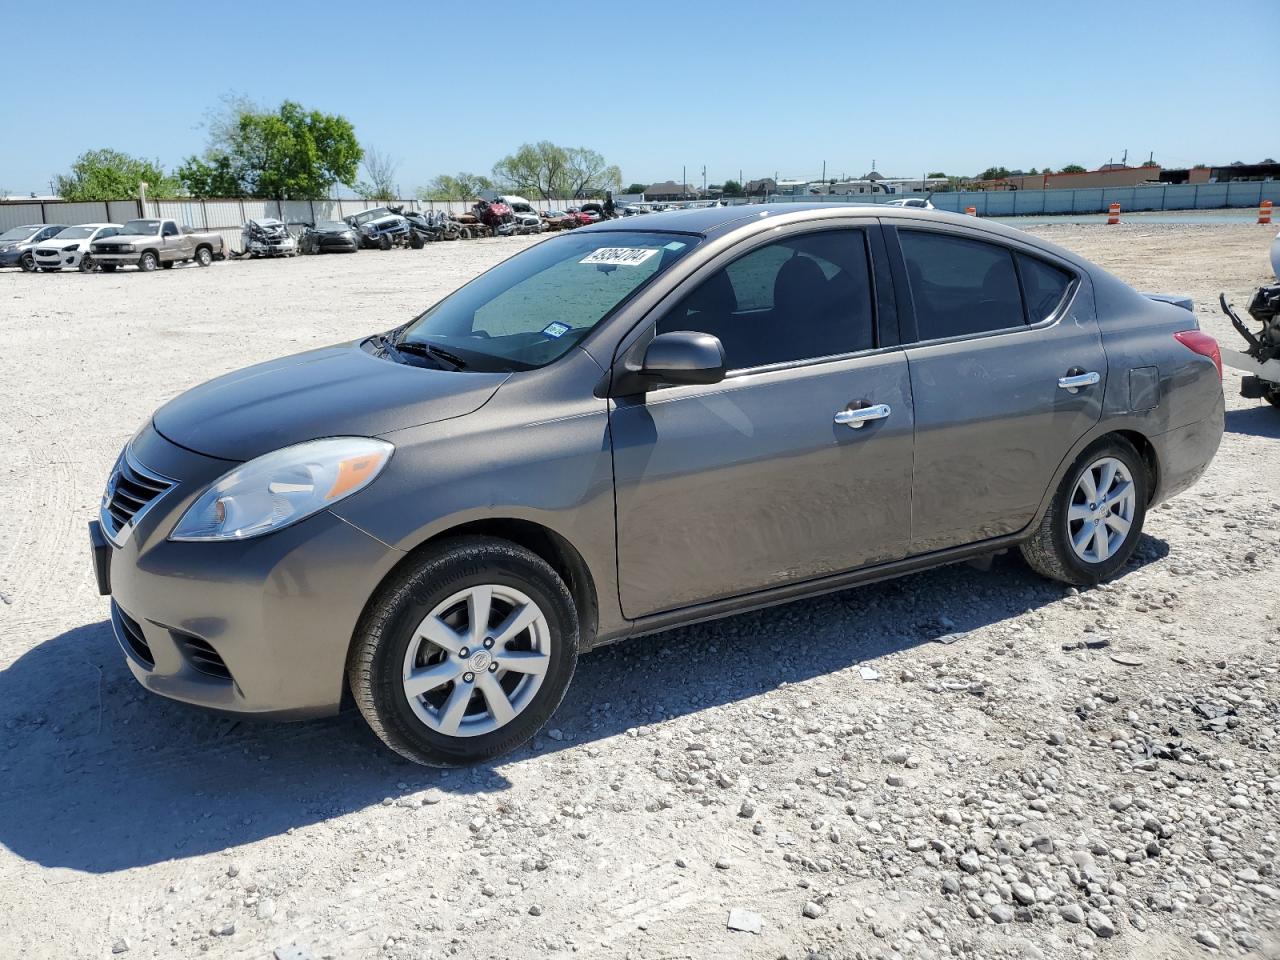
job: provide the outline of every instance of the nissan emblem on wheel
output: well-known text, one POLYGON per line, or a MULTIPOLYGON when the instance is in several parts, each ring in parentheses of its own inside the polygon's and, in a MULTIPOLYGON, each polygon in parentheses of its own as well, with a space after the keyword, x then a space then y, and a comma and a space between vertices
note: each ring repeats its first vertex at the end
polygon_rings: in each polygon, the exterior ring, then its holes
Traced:
MULTIPOLYGON (((605 643, 1016 548, 1035 571, 1066 584, 1089 585, 1119 575, 1135 552, 1148 510, 1193 485, 1216 454, 1225 424, 1220 353, 1183 296, 1140 293, 1076 254, 995 222, 922 208, 795 203, 783 207, 715 206, 599 221, 529 246, 398 327, 225 375, 165 403, 121 451, 90 532, 94 569, 123 655, 138 682, 153 693, 225 712, 292 719, 334 714, 348 694, 386 746, 417 763, 458 766, 501 756, 525 743, 551 719, 570 687, 579 655, 605 643)), ((331 223, 308 231, 303 249, 355 248, 356 236, 331 223)), ((127 263, 171 221, 147 221, 99 243, 132 245, 127 263)))

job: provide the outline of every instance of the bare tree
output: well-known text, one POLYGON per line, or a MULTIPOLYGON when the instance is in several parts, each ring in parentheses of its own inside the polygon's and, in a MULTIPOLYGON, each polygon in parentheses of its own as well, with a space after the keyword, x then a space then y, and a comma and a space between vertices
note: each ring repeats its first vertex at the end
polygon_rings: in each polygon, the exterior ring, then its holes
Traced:
POLYGON ((585 147, 565 148, 566 162, 564 174, 568 197, 579 198, 598 195, 608 190, 616 190, 620 188, 621 172, 617 166, 609 166, 601 153, 585 147))
POLYGON ((362 165, 368 179, 355 185, 354 189, 362 198, 372 200, 386 200, 395 199, 395 180, 399 163, 388 155, 373 148, 369 148, 365 151, 362 165))

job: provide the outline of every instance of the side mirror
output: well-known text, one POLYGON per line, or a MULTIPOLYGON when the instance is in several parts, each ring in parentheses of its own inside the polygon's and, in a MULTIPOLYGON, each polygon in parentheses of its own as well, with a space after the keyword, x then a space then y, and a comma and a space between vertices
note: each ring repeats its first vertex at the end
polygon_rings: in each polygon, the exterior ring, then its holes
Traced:
POLYGON ((715 384, 725 378, 725 356, 723 346, 718 338, 709 334, 690 331, 673 331, 657 335, 649 344, 639 373, 647 380, 673 384, 715 384))

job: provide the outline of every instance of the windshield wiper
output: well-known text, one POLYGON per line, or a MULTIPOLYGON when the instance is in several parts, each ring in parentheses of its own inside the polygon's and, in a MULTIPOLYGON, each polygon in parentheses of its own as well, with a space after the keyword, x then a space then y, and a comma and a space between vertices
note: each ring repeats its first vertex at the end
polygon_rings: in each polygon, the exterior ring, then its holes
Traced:
POLYGON ((460 370, 466 367, 466 362, 456 355, 429 343, 402 339, 397 342, 388 342, 395 351, 425 356, 439 363, 447 365, 454 370, 460 370))

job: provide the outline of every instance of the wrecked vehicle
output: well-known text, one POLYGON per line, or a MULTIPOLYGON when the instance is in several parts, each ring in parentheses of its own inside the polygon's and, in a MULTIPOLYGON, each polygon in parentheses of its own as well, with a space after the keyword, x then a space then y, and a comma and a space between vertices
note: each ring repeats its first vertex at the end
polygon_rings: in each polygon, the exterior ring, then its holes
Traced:
POLYGON ((519 234, 535 234, 543 232, 546 228, 542 218, 530 202, 525 198, 514 195, 503 195, 496 198, 508 206, 512 212, 516 226, 515 232, 519 234))
MULTIPOLYGON (((1220 295, 1220 306, 1238 332, 1249 345, 1243 352, 1223 348, 1220 355, 1227 365, 1246 373, 1241 382, 1240 395, 1247 398, 1264 400, 1280 409, 1280 284, 1260 287, 1255 291, 1247 308, 1249 315, 1263 326, 1257 333, 1253 332, 1228 302, 1224 293, 1220 295)), ((1276 243, 1280 247, 1280 236, 1276 243)))
POLYGON ((359 232, 348 223, 341 221, 321 221, 305 229, 298 242, 299 251, 303 254, 315 254, 332 252, 347 253, 357 252, 361 246, 361 238, 359 232))
POLYGON ((252 258, 267 257, 287 257, 296 256, 298 252, 297 242, 284 222, 271 218, 251 219, 245 223, 242 229, 242 255, 252 258))
POLYGON ((411 241, 413 232, 407 219, 395 209, 384 206, 369 209, 346 218, 345 221, 356 230, 360 236, 362 245, 367 248, 388 250, 397 245, 414 245, 411 241))

